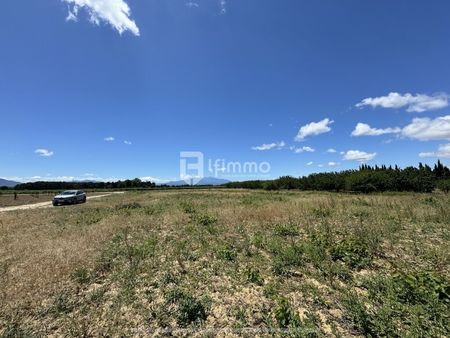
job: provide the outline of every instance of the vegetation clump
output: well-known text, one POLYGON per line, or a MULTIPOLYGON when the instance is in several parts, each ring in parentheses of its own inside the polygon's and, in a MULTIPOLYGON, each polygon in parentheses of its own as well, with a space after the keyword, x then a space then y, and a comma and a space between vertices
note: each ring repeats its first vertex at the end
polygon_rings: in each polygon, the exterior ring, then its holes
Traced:
POLYGON ((436 337, 447 336, 450 332, 449 322, 450 318, 450 304, 449 299, 450 283, 448 279, 434 272, 410 270, 412 271, 399 271, 390 276, 376 276, 365 280, 361 286, 367 290, 367 295, 350 292, 343 298, 346 314, 351 320, 354 326, 363 334, 369 336, 399 336, 398 331, 407 332, 412 336, 421 336, 436 337))
POLYGON ((320 336, 318 331, 313 321, 309 318, 305 321, 301 319, 298 313, 294 310, 289 302, 286 298, 282 297, 278 301, 277 307, 275 310, 275 317, 279 328, 289 336, 298 337, 307 337, 314 338, 320 336))
POLYGON ((275 225, 275 229, 274 231, 276 235, 286 237, 294 236, 298 236, 299 234, 299 232, 296 226, 289 224, 277 224, 275 225))
POLYGON ((182 290, 178 289, 174 289, 169 292, 166 296, 166 303, 176 305, 176 316, 177 322, 180 326, 184 327, 194 322, 201 322, 207 319, 207 306, 201 301, 195 297, 188 293, 182 290))
POLYGON ((367 245, 363 242, 357 239, 353 238, 346 238, 331 246, 330 253, 333 260, 338 260, 343 262, 349 266, 350 268, 359 269, 367 267, 371 262, 372 256, 367 245))
POLYGON ((259 270, 250 268, 246 270, 246 278, 248 282, 261 286, 264 284, 264 279, 262 278, 260 273, 259 270))

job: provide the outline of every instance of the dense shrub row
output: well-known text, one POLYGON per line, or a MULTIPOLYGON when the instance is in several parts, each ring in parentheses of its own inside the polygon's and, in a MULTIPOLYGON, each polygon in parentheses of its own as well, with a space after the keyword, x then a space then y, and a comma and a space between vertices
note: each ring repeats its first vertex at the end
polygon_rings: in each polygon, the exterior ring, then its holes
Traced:
POLYGON ((289 176, 281 177, 275 180, 267 181, 256 181, 234 182, 226 184, 227 187, 232 188, 263 189, 269 190, 292 189, 327 191, 350 191, 368 193, 373 192, 396 191, 432 192, 436 187, 446 192, 450 192, 450 169, 438 161, 434 168, 420 163, 418 167, 409 167, 401 169, 397 166, 394 167, 361 165, 358 170, 349 170, 340 172, 318 173, 307 176, 297 178, 289 176))

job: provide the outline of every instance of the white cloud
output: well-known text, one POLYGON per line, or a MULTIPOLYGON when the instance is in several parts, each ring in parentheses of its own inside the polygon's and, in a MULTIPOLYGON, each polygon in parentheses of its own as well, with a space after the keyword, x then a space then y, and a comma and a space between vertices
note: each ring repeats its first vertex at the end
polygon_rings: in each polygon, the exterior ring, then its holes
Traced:
POLYGON ((312 148, 307 146, 305 146, 301 148, 303 151, 308 152, 315 152, 315 149, 312 148))
POLYGON ((337 166, 341 165, 339 164, 341 163, 333 162, 328 162, 328 166, 332 167, 337 166))
POLYGON ((354 136, 377 136, 387 134, 398 134, 404 137, 423 141, 436 140, 450 140, 450 115, 439 117, 434 119, 428 118, 414 118, 411 123, 402 128, 395 127, 395 128, 376 129, 364 123, 358 123, 351 135, 354 136))
POLYGON ((146 177, 142 177, 138 178, 142 181, 147 182, 162 182, 162 180, 158 178, 150 176, 144 176, 146 177))
POLYGON ((310 166, 314 164, 315 163, 311 161, 306 164, 309 166, 310 166))
POLYGON ((227 1, 225 0, 219 0, 220 12, 222 14, 226 14, 227 12, 227 1))
POLYGON ((344 155, 343 159, 346 160, 353 160, 361 162, 365 162, 374 159, 377 154, 378 153, 368 153, 363 151, 355 150, 348 150, 344 155))
POLYGON ((317 135, 325 133, 326 133, 332 130, 329 126, 335 122, 327 118, 324 119, 318 122, 312 122, 301 127, 295 139, 297 141, 301 141, 305 139, 307 137, 313 135, 317 135))
POLYGON ((431 152, 425 152, 419 153, 419 157, 431 157, 446 158, 450 158, 450 143, 448 144, 444 144, 439 146, 437 151, 431 152))
POLYGON ((111 142, 115 140, 115 138, 110 136, 111 137, 106 137, 105 136, 104 141, 111 142))
POLYGON ((186 5, 187 7, 192 8, 197 8, 199 7, 199 3, 190 1, 191 2, 187 2, 186 5))
POLYGON ((337 151, 335 149, 331 148, 330 147, 327 151, 327 153, 336 153, 337 151))
POLYGON ((54 155, 54 152, 46 149, 44 149, 40 148, 42 149, 37 149, 36 148, 35 153, 42 157, 50 157, 54 155))
POLYGON ((78 178, 73 176, 56 176, 54 177, 45 177, 45 179, 39 179, 37 180, 50 181, 79 181, 83 180, 82 178, 78 178))
POLYGON ((68 16, 66 17, 66 21, 72 21, 77 22, 78 20, 77 16, 78 14, 78 7, 75 6, 71 9, 69 6, 68 12, 68 16))
POLYGON ((126 141, 125 139, 124 144, 128 145, 132 145, 132 142, 127 140, 126 141))
POLYGON ((370 125, 363 123, 358 123, 355 128, 351 134, 351 136, 378 136, 386 134, 400 133, 402 129, 397 127, 393 128, 378 129, 370 127, 370 125))
POLYGON ((77 19, 79 9, 84 8, 87 12, 89 16, 89 20, 94 24, 98 26, 101 22, 105 22, 109 24, 121 34, 126 31, 131 31, 134 35, 139 36, 140 32, 135 22, 130 18, 131 14, 130 6, 123 0, 61 0, 73 7, 69 9, 68 17, 65 20, 72 21, 76 21, 77 19))
POLYGON ((409 138, 414 139, 425 141, 432 140, 450 140, 450 115, 439 117, 434 119, 426 118, 417 118, 413 119, 411 123, 402 129, 402 135, 409 138))
POLYGON ((315 152, 315 149, 308 146, 304 146, 299 148, 293 146, 289 148, 296 153, 311 152, 309 153, 315 152))
POLYGON ((424 94, 418 94, 414 95, 409 93, 401 94, 395 92, 391 92, 386 96, 371 98, 366 98, 356 105, 356 107, 361 108, 367 106, 375 107, 392 108, 398 109, 399 108, 407 107, 407 112, 422 112, 444 108, 449 105, 448 101, 449 97, 447 94, 436 94, 431 96, 424 94))
POLYGON ((282 142, 278 142, 269 144, 263 144, 259 146, 255 146, 250 149, 260 151, 265 151, 275 149, 282 149, 286 145, 284 141, 280 141, 282 142))

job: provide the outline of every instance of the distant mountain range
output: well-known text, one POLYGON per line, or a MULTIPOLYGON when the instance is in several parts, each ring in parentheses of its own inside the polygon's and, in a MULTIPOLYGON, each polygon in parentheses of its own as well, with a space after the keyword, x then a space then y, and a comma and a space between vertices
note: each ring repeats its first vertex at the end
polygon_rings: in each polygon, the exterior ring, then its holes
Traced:
MULTIPOLYGON (((200 180, 197 184, 194 185, 199 186, 203 186, 207 185, 216 186, 222 185, 230 182, 229 180, 211 177, 205 177, 200 180)), ((181 181, 172 181, 160 184, 160 185, 175 186, 183 186, 190 185, 189 183, 183 180, 179 180, 181 181)))
POLYGON ((13 181, 2 179, 0 177, 0 187, 14 187, 19 184, 21 183, 13 181))

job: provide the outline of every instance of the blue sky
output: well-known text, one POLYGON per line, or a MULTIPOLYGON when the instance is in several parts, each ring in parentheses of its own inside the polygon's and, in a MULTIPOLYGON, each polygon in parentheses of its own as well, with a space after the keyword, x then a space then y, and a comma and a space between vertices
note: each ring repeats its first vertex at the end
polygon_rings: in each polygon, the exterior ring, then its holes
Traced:
POLYGON ((184 151, 202 151, 206 159, 247 162, 268 162, 271 166, 269 178, 287 174, 297 176, 312 172, 356 168, 361 163, 411 165, 436 162, 437 157, 450 164, 450 61, 450 2, 446 0, 282 0, 144 0, 45 0, 41 1, 5 1, 0 12, 0 108, 2 131, 0 135, 0 176, 20 180, 90 178, 100 179, 146 177, 168 180, 179 177, 179 152, 184 151))

